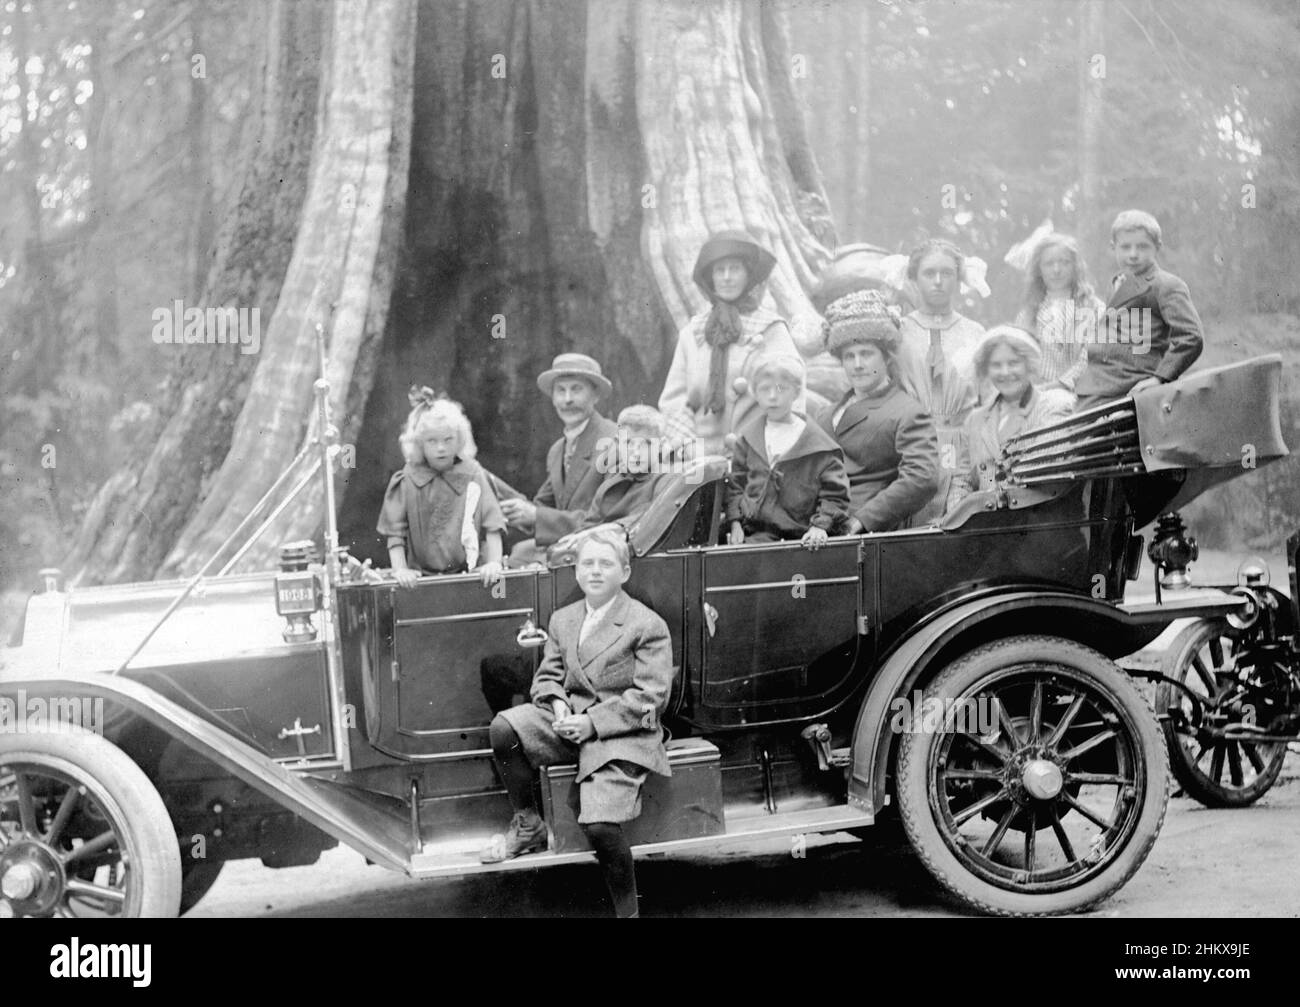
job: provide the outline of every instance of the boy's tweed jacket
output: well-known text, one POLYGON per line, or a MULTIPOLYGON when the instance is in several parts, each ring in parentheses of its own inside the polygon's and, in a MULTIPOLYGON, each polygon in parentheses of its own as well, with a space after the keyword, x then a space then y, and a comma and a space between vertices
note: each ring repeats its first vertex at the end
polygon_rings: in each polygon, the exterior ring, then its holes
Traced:
POLYGON ((1096 342, 1086 346, 1087 365, 1074 390, 1081 399, 1101 400, 1125 397, 1136 383, 1153 375, 1166 382, 1176 380, 1196 361, 1203 349, 1202 326, 1185 281, 1154 265, 1150 270, 1137 276, 1125 276, 1108 301, 1105 314, 1097 321, 1096 342), (1150 332, 1133 331, 1149 317, 1150 332), (1134 352, 1144 347, 1149 335, 1149 345, 1144 352, 1134 352))
MULTIPOLYGON (((669 630, 663 618, 622 591, 579 648, 579 635, 586 613, 585 600, 558 609, 550 619, 548 640, 531 688, 532 702, 544 712, 548 726, 554 699, 564 700, 575 713, 587 713, 596 729, 596 737, 580 745, 577 781, 581 782, 610 760, 625 760, 666 776, 670 775, 660 718, 668 702, 674 671, 669 630)), ((502 713, 516 730, 526 751, 539 746, 530 735, 539 730, 550 730, 535 718, 513 718, 508 709, 502 713)))

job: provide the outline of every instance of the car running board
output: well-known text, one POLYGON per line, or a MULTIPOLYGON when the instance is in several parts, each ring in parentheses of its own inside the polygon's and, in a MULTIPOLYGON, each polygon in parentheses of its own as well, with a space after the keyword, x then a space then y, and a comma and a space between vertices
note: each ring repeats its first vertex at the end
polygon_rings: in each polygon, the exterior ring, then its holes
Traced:
MULTIPOLYGON (((738 843, 798 835, 841 831, 867 827, 873 824, 873 815, 847 805, 751 817, 730 824, 727 833, 632 846, 635 857, 665 854, 694 853, 738 843)), ((422 852, 412 856, 408 870, 411 877, 421 879, 513 870, 533 870, 545 867, 596 861, 592 850, 561 853, 541 852, 494 864, 482 864, 477 860, 481 842, 470 849, 462 840, 425 844, 422 852)))

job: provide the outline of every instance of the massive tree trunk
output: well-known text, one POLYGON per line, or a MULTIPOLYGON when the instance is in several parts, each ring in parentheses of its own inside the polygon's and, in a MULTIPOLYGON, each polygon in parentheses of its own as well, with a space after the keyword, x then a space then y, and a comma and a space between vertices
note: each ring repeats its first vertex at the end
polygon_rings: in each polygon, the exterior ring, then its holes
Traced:
POLYGON ((637 101, 653 203, 645 217, 644 245, 659 287, 677 327, 707 303, 689 277, 703 237, 712 230, 739 226, 761 240, 775 254, 778 261, 768 285, 780 311, 791 320, 797 343, 806 355, 819 352, 820 324, 805 294, 827 257, 834 236, 801 123, 795 123, 788 48, 765 5, 734 3, 703 5, 682 1, 638 6, 636 23, 638 60, 637 101), (803 178, 794 177, 794 166, 800 167, 803 178))
MULTIPOLYGON (((259 237, 268 252, 292 244, 292 261, 271 275, 278 298, 253 374, 213 399, 211 373, 188 398, 176 394, 158 447, 103 494, 83 531, 73 565, 87 578, 110 579, 194 570, 245 514, 310 434, 310 393, 315 363, 312 328, 321 321, 330 333, 334 405, 345 445, 356 448, 340 515, 342 538, 356 553, 386 559, 373 527, 387 476, 402 463, 396 442, 412 382, 446 390, 467 407, 486 466, 528 493, 541 481, 546 446, 558 433, 553 409, 536 388, 535 377, 559 351, 578 350, 600 358, 616 389, 605 409, 657 399, 679 325, 704 303, 688 279, 695 255, 709 229, 744 226, 778 253, 771 293, 810 353, 818 348, 819 326, 804 293, 834 240, 821 183, 794 95, 783 28, 767 6, 751 2, 658 4, 642 0, 509 4, 420 0, 417 17, 404 0, 334 5, 321 80, 322 98, 309 169, 300 158, 307 108, 274 89, 262 108, 276 144, 308 195, 259 237), (206 482, 185 451, 207 417, 202 457, 220 467, 206 482)), ((243 568, 268 566, 278 541, 319 532, 322 499, 313 487, 246 558, 243 568)), ((288 73, 302 32, 283 35, 267 66, 288 73)), ((243 186, 247 200, 275 187, 263 170, 243 186)), ((229 276, 233 250, 219 241, 213 277, 229 276)), ((210 280, 208 303, 250 303, 217 296, 210 280)))
MULTIPOLYGON (((129 461, 98 492, 64 565, 74 579, 89 583, 151 578, 209 488, 212 476, 225 457, 256 359, 227 346, 159 345, 156 352, 174 356, 170 374, 150 403, 150 415, 126 433, 129 461)), ((278 0, 270 6, 259 40, 265 47, 265 57, 238 161, 243 167, 219 236, 204 303, 256 306, 269 317, 280 294, 304 197, 315 126, 322 38, 323 6, 278 0)), ((171 297, 159 296, 159 307, 170 307, 171 297)))
MULTIPOLYGON (((368 394, 369 358, 386 326, 399 224, 405 218, 415 6, 410 0, 371 0, 333 6, 322 76, 323 98, 308 187, 291 259, 275 309, 266 330, 250 388, 234 428, 229 451, 204 500, 163 563, 162 573, 183 573, 202 564, 254 507, 315 428, 311 403, 320 360, 313 332, 318 324, 327 333, 332 413, 344 444, 354 443, 360 427, 360 410, 368 394)), ((302 493, 246 558, 252 567, 269 566, 283 537, 314 530, 322 516, 323 494, 302 493)))

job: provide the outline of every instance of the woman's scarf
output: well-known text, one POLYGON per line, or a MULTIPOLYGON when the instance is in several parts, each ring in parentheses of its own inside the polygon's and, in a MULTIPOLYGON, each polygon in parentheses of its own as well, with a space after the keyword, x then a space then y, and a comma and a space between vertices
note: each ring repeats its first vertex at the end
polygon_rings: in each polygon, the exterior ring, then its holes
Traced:
POLYGON ((706 412, 721 414, 726 410, 726 387, 729 348, 743 336, 741 316, 757 309, 760 300, 759 286, 755 285, 731 303, 714 297, 712 308, 703 328, 705 341, 711 348, 707 397, 702 409, 706 412))

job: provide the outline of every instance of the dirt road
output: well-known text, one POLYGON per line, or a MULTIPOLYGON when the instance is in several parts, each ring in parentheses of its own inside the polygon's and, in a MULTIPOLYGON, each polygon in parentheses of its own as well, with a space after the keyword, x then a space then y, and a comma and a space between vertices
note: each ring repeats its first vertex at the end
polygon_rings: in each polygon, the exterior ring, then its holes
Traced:
MULTIPOLYGON (((879 917, 960 915, 962 911, 946 900, 897 832, 882 826, 879 838, 864 843, 843 834, 810 840, 804 858, 793 857, 790 841, 770 841, 711 855, 639 861, 638 870, 644 916, 875 916, 879 917)), ((1172 798, 1165 825, 1149 859, 1132 881, 1091 915, 1126 917, 1219 917, 1300 916, 1300 755, 1292 754, 1278 784, 1253 808, 1231 811, 1205 809, 1187 797, 1172 798)), ((531 873, 418 882, 366 865, 358 854, 340 848, 327 852, 316 866, 272 871, 253 861, 231 863, 192 916, 373 917, 588 916, 604 914, 604 897, 595 865, 558 867, 531 873)))

